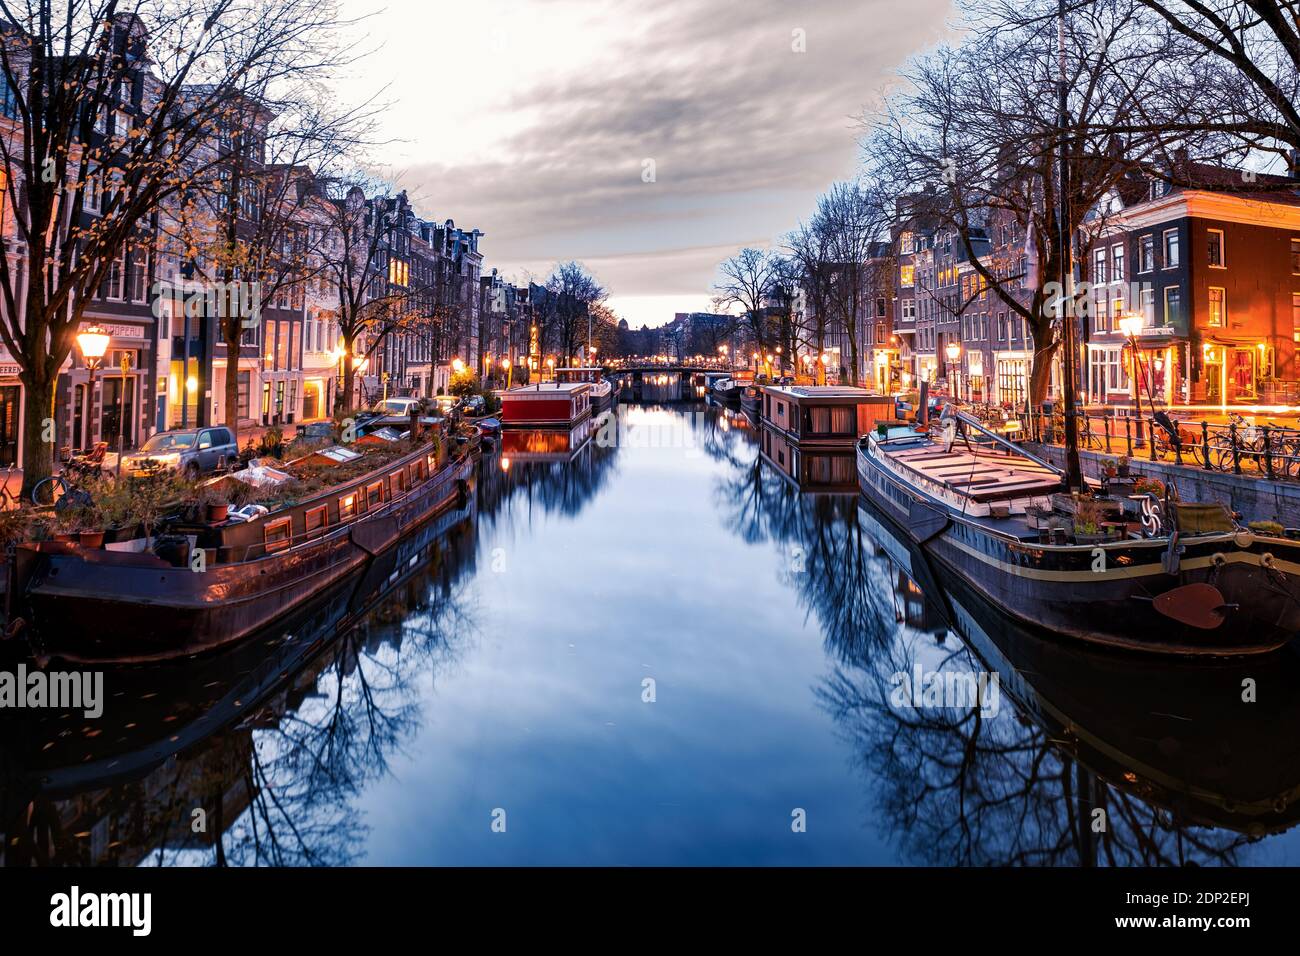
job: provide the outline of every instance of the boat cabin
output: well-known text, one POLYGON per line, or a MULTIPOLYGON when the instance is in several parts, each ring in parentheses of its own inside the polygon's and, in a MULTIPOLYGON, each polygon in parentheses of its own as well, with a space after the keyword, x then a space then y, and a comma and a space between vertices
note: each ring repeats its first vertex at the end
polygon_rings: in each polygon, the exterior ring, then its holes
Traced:
POLYGON ((593 384, 589 382, 558 382, 542 383, 514 388, 498 393, 502 403, 501 419, 504 427, 545 427, 568 428, 591 414, 593 384))
POLYGON ((800 447, 831 447, 852 449, 855 442, 862 435, 874 429, 878 421, 893 420, 895 416, 894 399, 889 396, 873 395, 860 388, 844 386, 792 386, 758 385, 760 424, 800 447))

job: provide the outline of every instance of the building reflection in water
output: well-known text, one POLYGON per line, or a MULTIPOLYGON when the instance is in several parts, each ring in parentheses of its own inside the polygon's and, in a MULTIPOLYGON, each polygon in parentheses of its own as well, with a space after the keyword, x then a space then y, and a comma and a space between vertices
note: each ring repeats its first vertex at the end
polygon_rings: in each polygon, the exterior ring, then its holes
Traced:
MULTIPOLYGON (((755 582, 762 601, 789 595, 823 636, 827 670, 812 692, 853 755, 866 823, 881 832, 902 862, 933 864, 1155 865, 1263 862, 1272 836, 1295 827, 1300 782, 1300 657, 1291 652, 1230 664, 1181 663, 1110 654, 1012 627, 984 600, 916 563, 906 540, 856 495, 808 495, 759 458, 755 430, 739 411, 680 407, 679 424, 717 468, 712 504, 731 536, 776 552, 776 591, 755 582), (896 676, 897 674, 997 674, 1001 708, 917 706, 898 698, 896 676), (1242 681, 1253 679, 1258 703, 1242 703, 1242 681)), ((482 457, 472 505, 425 530, 388 564, 329 594, 260 639, 186 662, 132 668, 105 676, 109 699, 102 719, 28 710, 0 712, 0 831, 4 864, 343 864, 358 860, 367 842, 360 797, 419 726, 445 672, 474 650, 480 627, 473 582, 481 533, 525 534, 534 516, 579 518, 619 473, 619 448, 594 441, 543 436, 482 457)))

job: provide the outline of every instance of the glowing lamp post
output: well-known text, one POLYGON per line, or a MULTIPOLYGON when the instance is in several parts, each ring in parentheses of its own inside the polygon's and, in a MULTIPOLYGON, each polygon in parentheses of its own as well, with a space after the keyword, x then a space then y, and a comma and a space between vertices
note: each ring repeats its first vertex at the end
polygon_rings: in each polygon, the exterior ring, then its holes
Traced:
POLYGON ((1129 312, 1123 315, 1118 321, 1119 330, 1127 338, 1130 349, 1130 359, 1133 397, 1140 427, 1141 420, 1140 387, 1139 374, 1140 370, 1138 352, 1137 337, 1145 325, 1144 316, 1138 313, 1129 312))
POLYGON ((96 324, 79 333, 76 337, 84 358, 89 374, 86 402, 86 419, 84 448, 88 448, 92 432, 91 425, 91 409, 93 409, 95 373, 100 366, 108 348, 110 336, 96 324))
POLYGON ((507 376, 507 390, 511 387, 512 379, 512 364, 508 358, 502 360, 501 365, 507 376))
POLYGON ((961 347, 959 343, 955 342, 950 342, 945 348, 945 353, 950 366, 950 391, 953 398, 957 398, 957 380, 956 367, 960 357, 961 351, 961 347))

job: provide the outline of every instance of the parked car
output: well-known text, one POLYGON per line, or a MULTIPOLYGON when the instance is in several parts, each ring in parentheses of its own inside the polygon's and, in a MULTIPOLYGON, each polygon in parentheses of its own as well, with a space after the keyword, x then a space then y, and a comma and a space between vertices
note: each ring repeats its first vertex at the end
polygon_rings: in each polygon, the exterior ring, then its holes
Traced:
POLYGON ((486 407, 485 398, 480 395, 469 395, 464 400, 464 407, 466 414, 476 416, 484 414, 486 407))
POLYGON ((239 459, 239 450, 234 437, 227 427, 215 426, 201 429, 179 429, 160 432, 150 437, 139 450, 124 455, 122 461, 122 474, 133 476, 167 470, 177 471, 191 478, 225 469, 239 459))
POLYGON ((382 401, 377 408, 386 415, 409 416, 412 406, 417 406, 421 403, 421 399, 414 397, 392 397, 382 401))
POLYGON ((462 407, 463 404, 461 399, 455 396, 449 395, 440 395, 435 398, 436 405, 440 414, 445 417, 449 416, 454 411, 462 407))

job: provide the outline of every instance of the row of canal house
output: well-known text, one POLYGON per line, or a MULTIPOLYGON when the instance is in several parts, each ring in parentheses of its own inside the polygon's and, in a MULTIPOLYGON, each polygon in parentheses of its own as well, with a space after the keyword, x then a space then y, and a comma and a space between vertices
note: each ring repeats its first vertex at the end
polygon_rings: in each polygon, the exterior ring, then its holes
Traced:
MULTIPOLYGON (((194 314, 164 290, 182 283, 203 283, 216 269, 184 241, 174 207, 162 207, 140 223, 138 238, 121 253, 84 309, 82 329, 97 325, 110 335, 110 346, 93 377, 79 348, 73 347, 56 384, 54 420, 59 458, 103 440, 133 449, 155 431, 228 422, 225 400, 227 353, 218 318, 199 308, 194 314)), ((295 424, 331 416, 340 384, 337 290, 311 257, 329 220, 316 199, 295 206, 293 228, 285 235, 285 257, 301 256, 303 278, 281 284, 261 301, 261 321, 246 329, 238 346, 236 417, 241 427, 295 424)), ((403 193, 397 198, 364 201, 391 205, 393 233, 381 246, 384 258, 372 296, 384 294, 384 283, 410 281, 410 268, 430 290, 427 303, 412 297, 411 308, 426 314, 375 350, 374 361, 357 385, 372 398, 390 381, 396 394, 432 395, 446 387, 453 357, 480 355, 487 341, 480 324, 487 290, 481 278, 480 232, 415 218, 403 193)), ((150 94, 145 36, 124 19, 125 44, 135 80, 121 84, 113 110, 104 110, 88 137, 125 136, 147 113, 150 94)), ((250 171, 250 181, 277 175, 297 177, 310 189, 310 170, 273 168, 266 163, 264 133, 273 116, 259 107, 245 117, 245 128, 216 133, 209 149, 250 171)), ((0 466, 22 465, 20 432, 27 399, 16 359, 0 346, 0 466)), ((237 228, 243 233, 256 227, 260 204, 249 188, 238 202, 237 228)), ((10 136, 18 131, 10 98, 0 96, 0 125, 10 136)), ((87 193, 83 216, 88 223, 98 214, 101 197, 87 193)), ((8 248, 17 247, 13 218, 0 224, 8 248)))
MULTIPOLYGON (((1293 178, 1258 175, 1244 192, 1242 171, 1185 163, 1175 179, 1193 186, 1171 184, 1170 178, 1149 174, 1128 178, 1090 219, 1078 269, 1090 286, 1088 312, 1080 321, 1079 388, 1086 404, 1130 408, 1140 387, 1142 401, 1168 406, 1293 405, 1300 401, 1297 345, 1300 341, 1300 184, 1293 178), (1118 322, 1128 312, 1140 314, 1144 322, 1137 338, 1139 379, 1132 379, 1133 357, 1118 322)), ((923 380, 972 401, 1022 405, 1027 396, 1033 353, 1032 335, 1023 318, 989 289, 956 234, 927 221, 922 211, 929 196, 900 198, 892 237, 897 267, 897 295, 887 320, 869 320, 871 383, 879 391, 905 391, 923 380)), ((974 252, 988 270, 1007 281, 1022 303, 1030 298, 1011 278, 1026 272, 1025 230, 1012 217, 992 217, 974 237, 974 252)), ((1052 371, 1052 392, 1059 388, 1059 361, 1052 371)))

